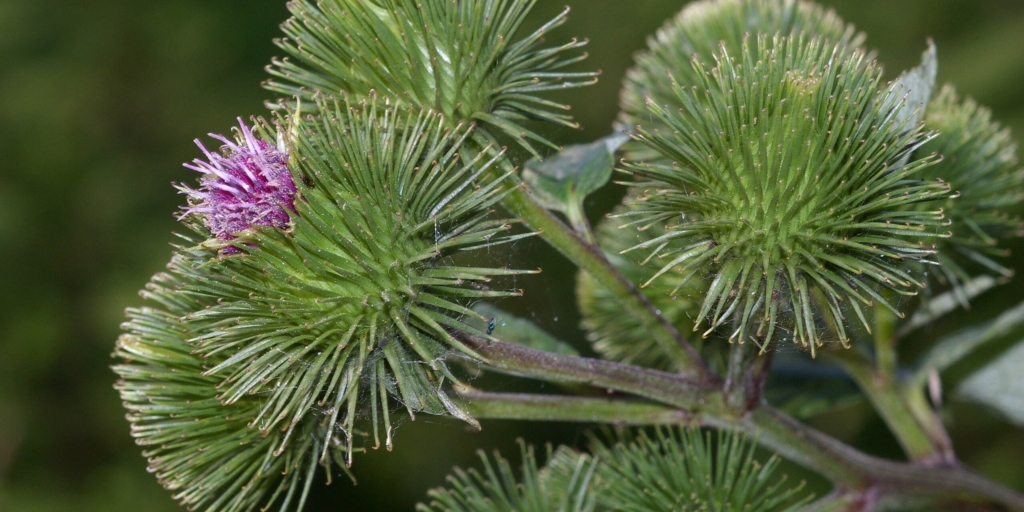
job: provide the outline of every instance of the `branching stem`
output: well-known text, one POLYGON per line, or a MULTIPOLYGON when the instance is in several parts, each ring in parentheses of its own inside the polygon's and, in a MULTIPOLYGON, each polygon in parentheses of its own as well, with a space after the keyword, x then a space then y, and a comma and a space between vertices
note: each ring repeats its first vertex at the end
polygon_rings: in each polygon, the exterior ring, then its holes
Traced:
MULTIPOLYGON (((795 462, 818 472, 832 481, 838 488, 885 503, 913 503, 936 507, 989 507, 996 505, 1011 511, 1024 512, 1024 496, 960 467, 934 467, 890 461, 868 455, 802 423, 764 403, 738 418, 725 403, 721 387, 669 373, 613 362, 547 353, 509 343, 493 342, 485 338, 464 333, 454 333, 458 338, 488 360, 490 364, 505 371, 543 380, 581 383, 635 395, 678 408, 681 421, 690 417, 705 425, 748 432, 766 446, 795 462)), ((622 422, 632 412, 642 412, 642 416, 658 424, 672 415, 667 411, 624 400, 578 399, 560 411, 553 411, 553 399, 541 399, 528 395, 502 395, 476 392, 469 402, 481 420, 489 417, 570 421, 601 421, 622 422)), ((862 510, 877 510, 872 505, 862 510)))
POLYGON ((557 354, 532 349, 511 343, 492 342, 485 338, 462 332, 455 332, 456 337, 488 361, 489 365, 506 372, 542 380, 585 384, 600 388, 628 393, 691 412, 712 409, 719 411, 725 410, 719 382, 705 382, 677 374, 642 368, 616 362, 557 354))
POLYGON ((891 373, 874 364, 865 356, 852 349, 825 352, 826 357, 841 366, 856 382, 898 441, 910 460, 931 464, 942 464, 952 462, 954 458, 945 433, 927 429, 913 412, 905 398, 901 384, 896 378, 895 371, 891 373))
MULTIPOLYGON (((588 241, 531 198, 526 184, 516 175, 511 175, 517 186, 504 200, 503 204, 511 213, 522 219, 525 224, 538 231, 543 239, 581 269, 587 272, 606 287, 624 309, 624 313, 639 319, 670 357, 682 373, 693 376, 704 381, 712 381, 716 379, 694 348, 674 326, 658 313, 656 309, 637 287, 618 271, 607 259, 598 247, 588 241)), ((486 147, 486 139, 480 136, 479 145, 486 147)))
MULTIPOLYGON (((674 411, 655 404, 588 398, 543 398, 532 395, 500 395, 469 391, 467 406, 480 418, 592 421, 627 424, 697 421, 706 425, 748 432, 780 454, 829 478, 842 491, 832 504, 822 501, 820 510, 877 510, 894 503, 910 503, 938 507, 1003 507, 1008 510, 1024 512, 1024 497, 958 466, 931 467, 914 463, 898 463, 867 455, 792 418, 762 402, 748 404, 749 411, 730 406, 722 380, 711 372, 693 346, 663 317, 644 295, 607 260, 599 249, 532 199, 525 184, 512 174, 517 186, 504 200, 504 205, 571 261, 603 284, 627 313, 640 320, 681 371, 679 375, 607 361, 553 354, 458 332, 456 336, 499 370, 542 380, 583 384, 631 394, 673 407, 674 411)), ((862 388, 914 462, 952 461, 947 445, 920 422, 906 401, 898 380, 894 330, 895 319, 876 311, 875 361, 840 358, 840 362, 862 388)))
POLYGON ((567 204, 568 208, 566 213, 566 217, 574 231, 579 235, 581 239, 590 245, 597 246, 597 240, 592 227, 586 215, 582 202, 578 201, 571 201, 567 204))

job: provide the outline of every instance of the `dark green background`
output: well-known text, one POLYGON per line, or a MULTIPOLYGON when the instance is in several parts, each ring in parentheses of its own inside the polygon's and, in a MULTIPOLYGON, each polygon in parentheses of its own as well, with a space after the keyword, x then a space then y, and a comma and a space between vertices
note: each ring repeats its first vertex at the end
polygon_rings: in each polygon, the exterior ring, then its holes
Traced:
MULTIPOLYGON (((263 113, 263 66, 278 52, 271 42, 287 13, 281 0, 0 0, 0 511, 177 511, 168 494, 157 485, 132 441, 113 384, 109 355, 125 307, 141 303, 135 291, 169 259, 175 210, 184 202, 169 183, 195 179, 180 163, 199 155, 191 140, 208 132, 227 132, 236 117, 263 113)), ((1024 134, 1024 2, 1009 0, 834 0, 825 2, 869 34, 869 45, 878 49, 890 77, 916 63, 928 37, 936 38, 940 57, 940 77, 993 108, 1004 123, 1024 134)), ((372 452, 356 459, 357 487, 337 478, 330 488, 317 488, 311 510, 408 510, 456 464, 471 465, 476 448, 514 453, 516 435, 535 443, 581 441, 582 426, 485 422, 483 433, 473 433, 453 421, 423 417, 398 429, 395 452, 372 452)), ((581 132, 549 132, 566 143, 605 135, 616 112, 617 87, 632 55, 656 27, 684 3, 678 0, 576 0, 570 23, 551 37, 580 36, 591 39, 589 66, 604 70, 600 85, 566 96, 586 128, 581 132)), ((1024 490, 1024 435, 977 406, 954 405, 951 415, 953 436, 965 463, 1002 482, 1024 490)), ((515 246, 516 259, 545 268, 542 275, 519 282, 528 294, 513 306, 569 341, 582 342, 572 301, 572 267, 533 241, 515 246)), ((867 408, 855 407, 815 421, 818 425, 875 453, 893 455, 895 443, 867 408)), ((974 310, 958 320, 984 318, 1024 296, 1013 283, 978 301, 974 310)), ((541 0, 534 23, 560 10, 564 1, 541 0)), ((936 334, 958 327, 955 319, 937 326, 936 334)), ((591 212, 595 218, 603 214, 600 203, 591 212)))

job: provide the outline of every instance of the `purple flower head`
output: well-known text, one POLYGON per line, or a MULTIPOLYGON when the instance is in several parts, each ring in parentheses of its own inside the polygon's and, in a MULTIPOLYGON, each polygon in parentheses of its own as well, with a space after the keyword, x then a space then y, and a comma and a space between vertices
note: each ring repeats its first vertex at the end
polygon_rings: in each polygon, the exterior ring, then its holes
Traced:
POLYGON ((235 238, 235 234, 254 226, 286 228, 290 220, 290 213, 295 211, 294 201, 296 189, 292 174, 287 164, 288 156, 284 150, 255 137, 240 117, 237 142, 217 133, 209 136, 224 143, 220 153, 210 152, 197 138, 196 143, 205 154, 206 160, 196 158, 191 164, 183 164, 186 168, 202 173, 199 190, 183 186, 178 188, 189 197, 189 204, 179 218, 194 214, 202 218, 204 225, 219 239, 230 240, 235 238))

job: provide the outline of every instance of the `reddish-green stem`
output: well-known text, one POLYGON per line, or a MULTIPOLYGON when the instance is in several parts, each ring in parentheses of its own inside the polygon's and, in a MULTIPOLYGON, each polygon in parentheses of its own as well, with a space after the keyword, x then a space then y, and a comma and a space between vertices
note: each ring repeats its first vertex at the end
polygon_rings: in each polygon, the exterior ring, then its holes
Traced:
MULTIPOLYGON (((960 467, 932 467, 886 460, 868 455, 802 423, 764 403, 739 417, 725 402, 720 382, 700 382, 674 374, 614 362, 548 353, 463 333, 455 333, 461 340, 488 360, 490 365, 508 372, 542 380, 579 383, 631 394, 678 409, 681 420, 691 416, 702 424, 746 432, 780 454, 829 478, 837 487, 862 498, 871 498, 862 510, 876 510, 895 503, 934 507, 1001 507, 1006 510, 1024 512, 1024 496, 960 467)), ((503 395, 476 393, 471 401, 480 418, 488 418, 488 410, 501 418, 568 421, 628 422, 628 413, 641 410, 647 420, 664 420, 669 411, 627 401, 583 399, 540 399, 533 395, 503 395), (553 406, 555 400, 564 406, 553 406), (614 412, 620 404, 622 412, 614 412)), ((637 417, 632 423, 643 423, 637 417)))

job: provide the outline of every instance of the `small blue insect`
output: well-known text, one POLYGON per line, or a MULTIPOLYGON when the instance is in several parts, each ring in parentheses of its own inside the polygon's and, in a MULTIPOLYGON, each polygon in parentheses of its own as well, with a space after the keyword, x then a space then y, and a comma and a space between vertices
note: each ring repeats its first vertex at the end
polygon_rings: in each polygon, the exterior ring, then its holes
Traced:
POLYGON ((491 317, 488 321, 487 332, 488 335, 492 334, 496 326, 496 319, 495 317, 491 317))

